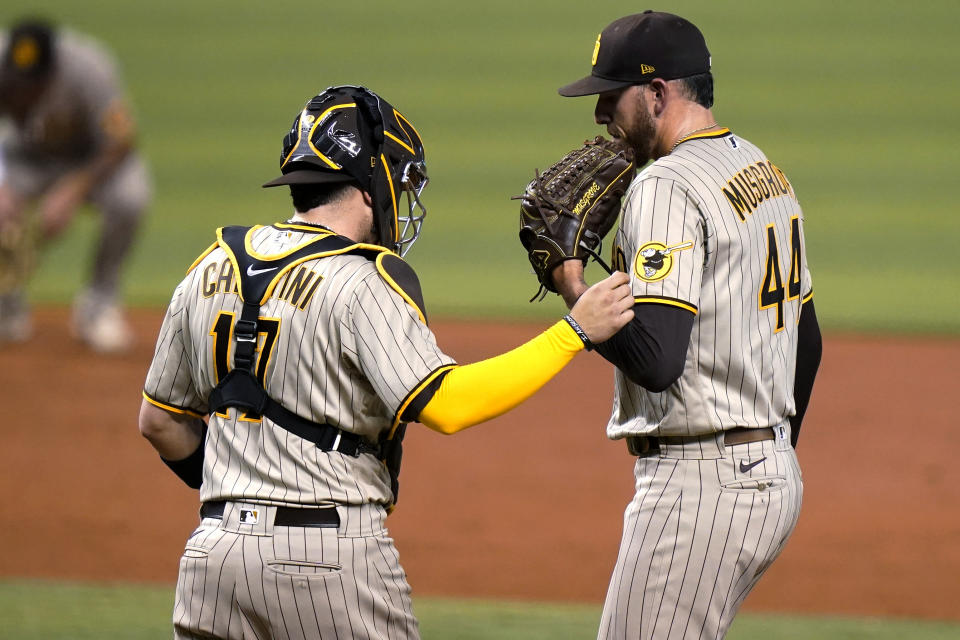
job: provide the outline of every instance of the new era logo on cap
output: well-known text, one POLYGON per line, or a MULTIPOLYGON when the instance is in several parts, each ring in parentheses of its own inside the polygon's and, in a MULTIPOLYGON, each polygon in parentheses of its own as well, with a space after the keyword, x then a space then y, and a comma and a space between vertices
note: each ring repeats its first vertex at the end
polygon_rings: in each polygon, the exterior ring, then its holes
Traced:
POLYGON ((652 66, 644 64, 641 64, 641 74, 645 75, 647 74, 654 73, 656 69, 652 66))

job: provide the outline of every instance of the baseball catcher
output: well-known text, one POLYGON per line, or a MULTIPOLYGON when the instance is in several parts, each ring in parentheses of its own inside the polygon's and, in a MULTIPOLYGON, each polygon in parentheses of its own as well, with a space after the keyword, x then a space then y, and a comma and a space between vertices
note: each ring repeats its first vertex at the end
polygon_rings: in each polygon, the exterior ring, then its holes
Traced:
POLYGON ((144 387, 139 427, 170 469, 192 488, 199 488, 201 522, 184 548, 173 611, 174 638, 232 640, 301 638, 421 640, 406 577, 384 520, 397 498, 403 436, 410 421, 449 435, 507 412, 531 396, 580 352, 607 341, 633 319, 634 302, 626 273, 615 273, 583 292, 569 313, 533 339, 503 354, 463 365, 442 351, 429 325, 418 275, 401 257, 419 238, 426 212, 422 195, 429 181, 423 140, 411 121, 379 95, 363 87, 340 84, 312 97, 297 113, 280 147, 280 176, 263 185, 289 188, 294 217, 268 225, 220 227, 216 241, 197 259, 171 298, 144 387))
POLYGON ((598 136, 565 155, 543 173, 536 172, 536 176, 527 186, 524 195, 513 197, 521 200, 520 230, 519 235, 541 287, 530 301, 541 298, 548 292, 558 292, 551 278, 551 271, 563 261, 577 259, 584 262, 592 255, 607 272, 612 271, 598 255, 602 240, 616 222, 620 209, 620 202, 635 174, 636 167, 631 150, 614 141, 598 136))

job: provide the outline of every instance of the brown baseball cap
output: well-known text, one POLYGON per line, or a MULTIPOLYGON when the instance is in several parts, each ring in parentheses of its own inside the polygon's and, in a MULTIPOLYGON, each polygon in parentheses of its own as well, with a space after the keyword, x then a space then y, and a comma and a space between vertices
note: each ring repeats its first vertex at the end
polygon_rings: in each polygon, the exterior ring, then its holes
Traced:
POLYGON ((648 10, 641 13, 622 17, 606 27, 597 38, 592 57, 592 67, 590 75, 558 89, 560 95, 570 97, 590 95, 638 84, 644 84, 655 78, 668 80, 709 72, 711 62, 705 39, 697 27, 682 17, 668 13, 648 10))

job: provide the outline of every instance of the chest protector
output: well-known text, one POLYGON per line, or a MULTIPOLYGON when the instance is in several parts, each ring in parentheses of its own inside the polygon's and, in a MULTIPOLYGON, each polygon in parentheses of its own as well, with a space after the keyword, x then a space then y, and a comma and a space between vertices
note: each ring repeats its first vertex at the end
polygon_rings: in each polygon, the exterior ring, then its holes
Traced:
MULTIPOLYGON (((269 396, 254 371, 260 308, 268 299, 283 276, 294 267, 308 260, 338 254, 355 254, 380 263, 380 253, 395 258, 387 249, 375 245, 354 243, 348 239, 323 229, 317 229, 317 238, 296 250, 267 259, 250 255, 252 248, 248 239, 256 228, 233 226, 217 229, 218 246, 226 252, 233 265, 243 306, 241 314, 234 327, 234 366, 210 393, 208 400, 209 411, 222 413, 231 408, 245 411, 251 419, 264 416, 280 427, 314 444, 324 452, 336 452, 355 457, 366 454, 373 455, 385 465, 390 473, 394 504, 398 493, 398 480, 402 451, 402 441, 406 425, 402 423, 375 443, 370 443, 357 434, 345 431, 334 425, 310 421, 289 410, 269 396)), ((420 301, 419 289, 414 297, 420 301)))

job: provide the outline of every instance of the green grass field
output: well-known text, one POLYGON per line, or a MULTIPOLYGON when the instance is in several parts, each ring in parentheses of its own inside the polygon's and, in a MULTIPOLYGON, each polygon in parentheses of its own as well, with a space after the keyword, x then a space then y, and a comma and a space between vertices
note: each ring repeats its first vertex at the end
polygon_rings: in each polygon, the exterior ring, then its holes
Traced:
MULTIPOLYGON (((317 91, 336 83, 363 83, 405 111, 425 137, 432 183, 425 198, 430 212, 424 235, 409 257, 420 274, 432 314, 450 317, 554 317, 561 306, 557 299, 528 305, 534 281, 516 238, 516 204, 508 198, 520 191, 533 172, 600 129, 592 123, 593 100, 559 98, 555 88, 586 73, 595 36, 607 23, 635 7, 605 0, 588 4, 494 0, 468 4, 427 1, 330 3, 171 0, 163 3, 7 0, 0 9, 0 23, 26 12, 43 11, 108 42, 119 54, 141 124, 143 146, 156 174, 156 204, 124 284, 127 301, 134 304, 163 305, 187 265, 211 241, 213 228, 222 224, 268 222, 286 217, 291 210, 285 193, 258 187, 277 172, 280 140, 302 103, 317 91)), ((827 329, 953 333, 959 332, 960 221, 953 192, 960 151, 960 128, 955 125, 960 89, 942 74, 960 63, 954 35, 960 9, 953 0, 918 2, 908 8, 891 0, 842 2, 734 3, 689 0, 657 7, 686 15, 705 31, 713 56, 719 121, 760 145, 794 182, 805 208, 808 251, 814 274, 818 315, 827 329)), ((31 291, 37 301, 67 301, 83 276, 93 230, 92 220, 86 220, 50 250, 31 291)))
MULTIPOLYGON (((331 84, 359 83, 378 91, 413 120, 426 141, 431 183, 425 198, 429 211, 425 233, 409 257, 420 275, 432 316, 475 318, 555 317, 562 305, 555 298, 536 305, 526 303, 536 287, 516 237, 516 203, 510 201, 534 172, 600 129, 592 123, 593 100, 559 98, 555 88, 586 73, 595 36, 609 21, 646 6, 605 0, 583 3, 498 0, 458 3, 421 0, 340 3, 232 0, 133 2, 121 0, 3 0, 0 25, 24 14, 43 13, 102 39, 118 53, 140 123, 142 147, 153 168, 156 194, 151 216, 124 280, 128 304, 163 306, 187 266, 213 239, 213 228, 227 224, 268 223, 290 215, 286 194, 258 187, 278 172, 280 140, 304 100, 331 84)), ((713 55, 718 121, 761 146, 791 179, 804 204, 809 259, 814 275, 818 317, 827 330, 960 334, 960 218, 954 192, 960 161, 960 88, 948 75, 960 65, 956 36, 960 7, 954 0, 932 0, 908 5, 890 0, 762 2, 685 1, 659 3, 656 8, 684 14, 704 30, 713 55)), ((90 586, 13 580, 0 583, 0 638, 168 638, 172 587, 90 586)), ((595 632, 599 610, 595 607, 417 599, 425 638, 588 638, 595 632)), ((926 622, 742 615, 729 638, 908 638, 926 640, 960 637, 960 625, 926 622)), ((65 237, 49 248, 30 290, 35 302, 68 302, 82 281, 95 228, 95 218, 85 214, 65 237)))
MULTIPOLYGON (((31 581, 0 581, 0 637, 21 640, 88 640, 111 638, 130 640, 158 640, 171 637, 172 587, 131 585, 99 586, 31 581)), ((596 636, 600 608, 592 605, 514 603, 428 598, 417 598, 414 604, 424 640, 489 640, 507 638, 522 640, 581 640, 596 636)), ((954 623, 743 614, 737 618, 728 636, 728 640, 800 640, 828 638, 832 640, 944 640, 958 638, 960 624, 954 623)))

